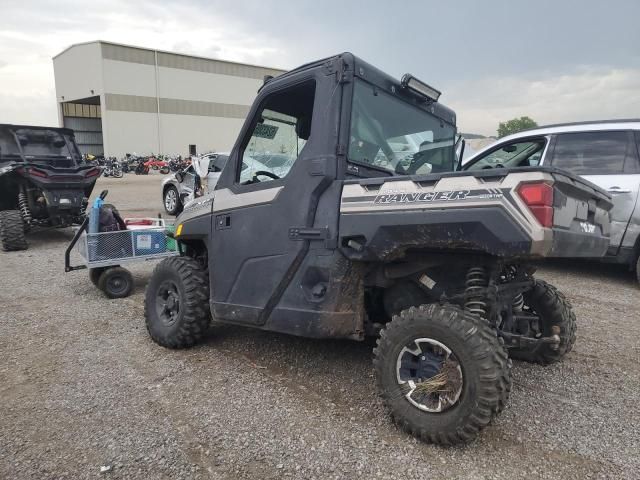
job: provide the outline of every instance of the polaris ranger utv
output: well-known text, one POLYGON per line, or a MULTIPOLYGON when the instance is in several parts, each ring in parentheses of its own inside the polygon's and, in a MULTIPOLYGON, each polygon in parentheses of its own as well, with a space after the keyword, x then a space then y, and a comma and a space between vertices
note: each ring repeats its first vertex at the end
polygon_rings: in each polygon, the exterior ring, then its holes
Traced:
POLYGON ((62 227, 82 223, 89 196, 101 172, 100 168, 85 163, 75 142, 73 131, 68 129, 45 127, 9 125, 0 125, 0 241, 3 251, 27 249, 25 233, 33 226, 62 227))
POLYGON ((363 339, 368 335, 379 335, 374 353, 374 369, 381 396, 395 422, 408 432, 430 443, 453 444, 470 441, 505 407, 510 388, 510 356, 544 364, 560 360, 574 345, 576 326, 570 303, 552 286, 535 278, 531 262, 544 257, 603 256, 608 246, 610 197, 597 187, 566 172, 550 168, 504 169, 455 173, 456 114, 438 102, 439 92, 407 74, 400 82, 348 53, 302 66, 265 83, 258 94, 213 193, 189 203, 178 218, 175 235, 183 255, 167 259, 157 266, 146 289, 145 308, 146 326, 153 340, 168 348, 190 347, 203 338, 211 322, 236 324, 308 337, 363 339), (275 153, 289 156, 287 171, 251 170, 252 160, 275 153))

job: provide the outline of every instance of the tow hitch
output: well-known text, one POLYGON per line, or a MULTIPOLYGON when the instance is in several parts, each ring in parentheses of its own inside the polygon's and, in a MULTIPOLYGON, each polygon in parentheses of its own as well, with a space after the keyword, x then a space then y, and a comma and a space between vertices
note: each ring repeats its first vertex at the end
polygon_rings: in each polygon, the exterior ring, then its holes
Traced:
POLYGON ((548 344, 552 350, 558 350, 561 342, 560 335, 560 327, 556 325, 551 326, 552 336, 534 338, 522 335, 499 331, 499 335, 504 339, 506 348, 511 348, 526 349, 530 351, 534 351, 543 344, 548 344))

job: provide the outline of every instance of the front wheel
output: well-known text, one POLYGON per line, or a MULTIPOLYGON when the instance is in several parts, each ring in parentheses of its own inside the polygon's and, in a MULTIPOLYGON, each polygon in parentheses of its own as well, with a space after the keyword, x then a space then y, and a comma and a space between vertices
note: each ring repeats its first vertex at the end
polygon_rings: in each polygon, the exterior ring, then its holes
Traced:
POLYGON ((381 396, 394 421, 405 431, 427 442, 448 445, 469 442, 501 411, 507 401, 510 388, 510 361, 494 330, 482 319, 454 306, 429 304, 404 310, 385 327, 374 351, 374 368, 381 396))
POLYGON ((163 199, 165 210, 169 215, 178 215, 181 210, 182 206, 176 187, 171 186, 166 189, 164 195, 164 199, 163 199))
POLYGON ((172 257, 162 261, 155 268, 146 290, 145 299, 145 320, 147 329, 152 339, 157 343, 168 348, 184 348, 192 346, 202 340, 206 333, 210 322, 209 299, 209 285, 207 272, 196 260, 186 257, 172 257))
POLYGON ((19 210, 5 210, 0 212, 0 242, 1 246, 4 251, 9 251, 26 250, 28 247, 25 234, 25 225, 19 210))

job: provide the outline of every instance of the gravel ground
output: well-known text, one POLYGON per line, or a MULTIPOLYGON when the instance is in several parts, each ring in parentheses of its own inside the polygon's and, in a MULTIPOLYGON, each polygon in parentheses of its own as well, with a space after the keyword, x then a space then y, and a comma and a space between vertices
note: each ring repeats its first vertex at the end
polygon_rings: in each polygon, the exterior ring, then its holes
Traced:
MULTIPOLYGON (((420 443, 397 430, 385 415, 374 388, 371 345, 345 341, 316 341, 234 327, 216 327, 204 345, 185 351, 169 351, 152 343, 143 323, 143 292, 153 264, 137 264, 132 268, 136 282, 135 293, 127 299, 108 300, 89 283, 86 272, 63 273, 63 251, 71 234, 70 230, 42 232, 31 237, 29 251, 0 254, 0 478, 283 478, 445 478, 481 479, 546 478, 553 479, 618 478, 637 479, 640 475, 640 352, 639 291, 628 272, 596 264, 561 263, 543 267, 538 275, 561 288, 574 305, 579 324, 577 346, 564 362, 547 368, 516 362, 513 369, 514 386, 509 407, 472 445, 446 449, 420 443)), ((121 180, 101 180, 97 189, 110 188, 109 198, 125 213, 148 216, 160 211, 159 175, 140 177, 130 175, 121 180)))

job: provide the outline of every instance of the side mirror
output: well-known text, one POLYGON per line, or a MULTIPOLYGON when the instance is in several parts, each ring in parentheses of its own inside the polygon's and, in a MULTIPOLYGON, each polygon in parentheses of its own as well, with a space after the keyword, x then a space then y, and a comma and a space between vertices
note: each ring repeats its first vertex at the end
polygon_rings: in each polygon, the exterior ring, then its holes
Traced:
POLYGON ((175 175, 176 178, 179 183, 182 183, 184 179, 184 174, 181 170, 179 173, 178 171, 175 175))

